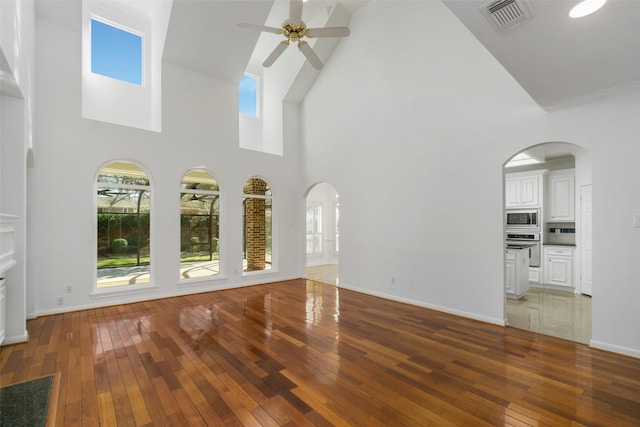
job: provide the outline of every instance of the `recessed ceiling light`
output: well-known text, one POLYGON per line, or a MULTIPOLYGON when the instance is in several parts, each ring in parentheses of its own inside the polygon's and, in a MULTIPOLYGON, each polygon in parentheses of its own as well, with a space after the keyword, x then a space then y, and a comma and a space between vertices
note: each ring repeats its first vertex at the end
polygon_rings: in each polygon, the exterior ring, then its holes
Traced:
POLYGON ((569 15, 572 18, 580 18, 588 15, 598 10, 605 4, 607 0, 584 0, 579 3, 570 10, 569 15))

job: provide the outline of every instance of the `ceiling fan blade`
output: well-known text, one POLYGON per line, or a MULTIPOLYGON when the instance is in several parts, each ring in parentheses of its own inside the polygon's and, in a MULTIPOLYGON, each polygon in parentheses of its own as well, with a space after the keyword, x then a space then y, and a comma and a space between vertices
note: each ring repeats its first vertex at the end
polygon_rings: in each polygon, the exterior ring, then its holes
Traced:
POLYGON ((317 70, 321 69, 323 67, 323 63, 312 49, 310 45, 304 41, 299 41, 298 46, 299 50, 301 51, 312 66, 317 70))
POLYGON ((240 28, 255 30, 273 33, 277 34, 281 34, 282 33, 282 29, 273 27, 266 26, 247 23, 239 23, 236 25, 240 28))
POLYGON ((302 16, 303 0, 290 0, 290 8, 289 21, 294 24, 300 24, 302 21, 302 16))
POLYGON ((265 60, 263 63, 264 68, 265 67, 270 67, 284 51, 288 46, 290 41, 286 40, 281 42, 280 42, 267 58, 265 60))
POLYGON ((311 28, 307 29, 306 35, 309 37, 344 37, 349 36, 350 32, 349 28, 345 27, 328 27, 324 28, 311 28))

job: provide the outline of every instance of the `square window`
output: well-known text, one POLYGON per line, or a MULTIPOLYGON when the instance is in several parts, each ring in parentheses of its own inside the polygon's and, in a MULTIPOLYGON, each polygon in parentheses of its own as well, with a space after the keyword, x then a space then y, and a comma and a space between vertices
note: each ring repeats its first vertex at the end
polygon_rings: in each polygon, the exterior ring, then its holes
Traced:
POLYGON ((257 79, 245 74, 242 76, 239 87, 239 113, 245 115, 253 117, 257 117, 257 79))
POLYGON ((138 85, 142 85, 142 36, 132 33, 91 18, 91 72, 138 85))

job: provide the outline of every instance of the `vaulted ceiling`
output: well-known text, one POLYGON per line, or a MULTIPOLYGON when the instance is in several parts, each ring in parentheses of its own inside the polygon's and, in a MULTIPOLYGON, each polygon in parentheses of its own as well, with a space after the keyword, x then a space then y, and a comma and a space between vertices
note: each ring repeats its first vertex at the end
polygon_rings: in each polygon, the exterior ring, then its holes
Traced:
POLYGON ((569 10, 579 1, 575 0, 515 0, 527 5, 531 11, 531 17, 518 25, 506 31, 497 31, 481 10, 482 6, 496 1, 478 0, 442 0, 456 16, 493 55, 533 98, 543 108, 550 109, 613 89, 623 90, 627 85, 640 83, 640 0, 610 0, 598 11, 584 18, 573 19, 568 16, 569 10))
MULTIPOLYGON (((485 0, 441 0, 451 11, 541 106, 550 109, 610 90, 623 90, 630 85, 640 84, 640 0, 609 0, 601 10, 585 18, 574 19, 568 18, 568 10, 578 0, 514 0, 526 3, 532 13, 531 18, 507 31, 497 31, 480 9, 489 2, 485 0)), ((277 0, 272 12, 273 0, 140 0, 133 1, 110 0, 124 6, 133 6, 148 13, 159 4, 171 7, 163 60, 231 82, 238 82, 254 53, 258 57, 264 56, 264 48, 258 44, 260 33, 236 28, 238 22, 278 24, 281 18, 270 14, 283 9, 279 3, 288 1, 277 0)), ((82 0, 36 0, 36 11, 39 16, 80 30, 82 0)), ((304 7, 311 12, 314 8, 334 6, 337 2, 350 13, 357 13, 363 4, 382 0, 308 0, 304 7)), ((349 37, 339 43, 349 43, 349 37)))

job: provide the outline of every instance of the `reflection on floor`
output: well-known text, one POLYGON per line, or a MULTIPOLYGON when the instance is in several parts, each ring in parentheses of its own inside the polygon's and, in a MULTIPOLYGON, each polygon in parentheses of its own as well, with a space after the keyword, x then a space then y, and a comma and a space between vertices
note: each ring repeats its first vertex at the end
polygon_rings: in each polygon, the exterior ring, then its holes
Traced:
POLYGON ((324 264, 326 265, 307 266, 306 271, 306 277, 307 279, 333 285, 338 285, 338 264, 324 264))
POLYGON ((515 300, 507 299, 506 310, 508 325, 518 328, 586 344, 591 340, 591 298, 586 296, 570 292, 536 288, 531 288, 521 299, 515 300))

